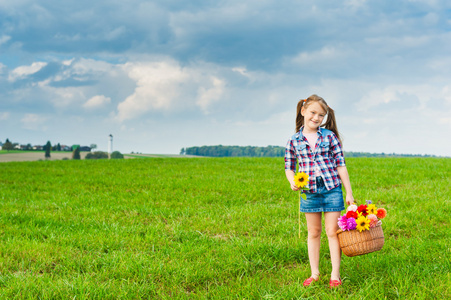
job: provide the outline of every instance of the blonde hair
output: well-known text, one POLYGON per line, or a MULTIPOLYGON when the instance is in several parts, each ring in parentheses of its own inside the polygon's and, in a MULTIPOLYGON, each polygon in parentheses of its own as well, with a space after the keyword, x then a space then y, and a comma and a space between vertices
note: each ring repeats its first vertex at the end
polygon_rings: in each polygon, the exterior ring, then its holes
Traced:
POLYGON ((327 114, 327 118, 325 123, 321 126, 333 132, 341 142, 341 139, 337 127, 334 111, 333 109, 329 107, 324 99, 315 94, 314 94, 305 99, 303 99, 298 102, 297 107, 296 124, 296 128, 295 132, 298 132, 304 124, 304 117, 301 113, 302 108, 306 109, 311 103, 315 102, 319 103, 324 110, 327 114))

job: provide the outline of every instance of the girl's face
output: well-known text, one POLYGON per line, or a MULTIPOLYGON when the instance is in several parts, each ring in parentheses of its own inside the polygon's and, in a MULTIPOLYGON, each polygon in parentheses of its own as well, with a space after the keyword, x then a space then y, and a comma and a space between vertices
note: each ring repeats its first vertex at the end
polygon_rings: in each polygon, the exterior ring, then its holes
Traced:
POLYGON ((322 123, 327 112, 323 109, 319 102, 311 102, 307 107, 307 108, 302 107, 301 112, 302 116, 304 116, 304 128, 308 131, 315 132, 319 129, 318 128, 322 123))

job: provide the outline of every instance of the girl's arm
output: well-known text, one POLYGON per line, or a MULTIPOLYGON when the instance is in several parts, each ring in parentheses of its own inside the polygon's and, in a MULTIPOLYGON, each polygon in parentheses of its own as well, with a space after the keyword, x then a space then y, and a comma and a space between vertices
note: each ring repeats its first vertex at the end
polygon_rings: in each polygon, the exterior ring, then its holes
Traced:
POLYGON ((293 141, 290 139, 287 144, 285 151, 285 169, 286 177, 288 180, 290 184, 291 190, 296 191, 300 189, 300 188, 296 186, 294 179, 295 175, 296 165, 297 159, 293 144, 293 141))
POLYGON ((346 192, 346 201, 347 205, 353 204, 354 202, 354 198, 353 198, 351 185, 348 172, 346 166, 338 166, 337 168, 338 174, 342 182, 346 192))
POLYGON ((292 190, 294 191, 298 191, 300 188, 296 185, 294 180, 295 174, 295 172, 289 169, 287 169, 285 170, 286 176, 290 184, 292 190))

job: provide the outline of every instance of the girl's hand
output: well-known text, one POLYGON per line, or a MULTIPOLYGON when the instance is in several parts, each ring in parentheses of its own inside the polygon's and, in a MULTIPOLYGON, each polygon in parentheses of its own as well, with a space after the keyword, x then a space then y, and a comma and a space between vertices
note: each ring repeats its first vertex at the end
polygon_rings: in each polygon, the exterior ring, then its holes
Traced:
POLYGON ((298 191, 300 188, 293 182, 295 181, 290 181, 290 186, 293 191, 298 191))
POLYGON ((354 199, 352 194, 347 194, 346 197, 346 202, 348 206, 352 204, 354 204, 354 199))
POLYGON ((290 184, 291 189, 294 191, 298 191, 300 188, 297 186, 296 185, 294 180, 295 176, 295 172, 292 170, 286 169, 288 170, 285 170, 286 177, 290 184))

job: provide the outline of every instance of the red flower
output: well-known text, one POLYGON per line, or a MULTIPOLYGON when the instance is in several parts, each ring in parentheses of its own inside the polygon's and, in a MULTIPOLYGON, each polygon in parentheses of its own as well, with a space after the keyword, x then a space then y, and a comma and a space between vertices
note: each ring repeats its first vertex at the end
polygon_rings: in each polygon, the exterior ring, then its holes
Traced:
POLYGON ((367 205, 360 205, 357 209, 358 212, 362 213, 363 216, 367 216, 368 214, 367 209, 367 205))
POLYGON ((357 212, 352 211, 348 211, 346 214, 346 218, 349 218, 347 219, 352 218, 357 219, 358 217, 358 216, 357 212))
POLYGON ((378 208, 377 211, 377 217, 380 219, 382 219, 386 217, 387 211, 383 208, 378 208))

